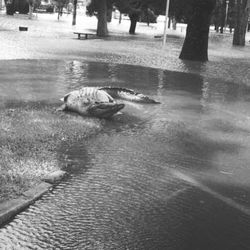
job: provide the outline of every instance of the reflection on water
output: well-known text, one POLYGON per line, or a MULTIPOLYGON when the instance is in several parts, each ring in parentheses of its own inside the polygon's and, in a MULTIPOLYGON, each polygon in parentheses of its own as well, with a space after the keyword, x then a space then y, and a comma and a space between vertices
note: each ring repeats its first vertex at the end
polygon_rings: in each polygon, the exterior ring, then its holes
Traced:
POLYGON ((0 83, 0 95, 2 107, 8 108, 36 101, 43 105, 57 106, 59 98, 68 91, 83 86, 98 86, 111 85, 132 88, 149 95, 160 101, 161 105, 126 104, 123 113, 103 122, 103 131, 97 135, 83 140, 76 139, 68 144, 63 143, 58 147, 57 158, 60 165, 70 173, 70 177, 62 183, 57 188, 14 219, 11 223, 0 230, 0 246, 9 249, 63 249, 247 249, 250 221, 248 214, 250 192, 249 187, 250 112, 247 108, 249 90, 247 86, 218 79, 206 79, 194 74, 165 71, 134 66, 87 62, 37 61, 17 61, 2 65, 1 72, 5 81, 0 83), (178 178, 180 172, 197 180, 215 191, 206 194, 206 189, 199 189, 185 178, 178 178), (13 72, 12 78, 6 74, 6 67, 13 72), (213 195, 216 191, 221 195, 213 195))

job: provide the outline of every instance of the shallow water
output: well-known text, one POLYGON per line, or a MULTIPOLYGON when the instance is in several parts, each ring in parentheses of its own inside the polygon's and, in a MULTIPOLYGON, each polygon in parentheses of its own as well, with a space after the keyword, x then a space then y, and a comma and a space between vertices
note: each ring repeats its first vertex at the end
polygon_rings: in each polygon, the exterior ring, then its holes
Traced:
POLYGON ((54 191, 46 195, 0 230, 0 246, 4 249, 248 249, 248 235, 250 224, 249 154, 250 144, 249 138, 250 132, 249 87, 235 82, 227 82, 215 77, 205 79, 195 74, 166 71, 126 65, 73 61, 21 60, 1 62, 0 108, 10 108, 31 103, 30 110, 37 101, 39 109, 47 105, 58 107, 59 98, 69 91, 82 86, 101 86, 106 85, 121 86, 135 89, 160 101, 161 105, 146 105, 127 103, 123 112, 111 119, 103 122, 103 128, 100 133, 85 140, 75 140, 69 145, 62 142, 56 153, 60 166, 70 172, 70 177, 57 186, 54 191))

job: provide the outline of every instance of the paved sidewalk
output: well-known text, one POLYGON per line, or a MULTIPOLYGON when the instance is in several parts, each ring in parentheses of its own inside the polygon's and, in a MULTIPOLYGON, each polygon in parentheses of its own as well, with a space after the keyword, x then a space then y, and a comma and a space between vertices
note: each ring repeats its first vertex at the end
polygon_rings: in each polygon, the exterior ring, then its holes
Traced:
MULTIPOLYGON (((32 20, 21 17, 6 16, 3 12, 0 16, 0 41, 1 47, 0 60, 13 59, 47 59, 70 60, 90 60, 117 63, 138 65, 184 72, 191 72, 200 74, 206 77, 217 77, 232 81, 239 81, 239 75, 243 75, 241 81, 246 84, 249 84, 250 75, 249 70, 250 44, 248 41, 245 47, 232 47, 232 35, 228 33, 222 35, 211 31, 209 42, 209 63, 203 64, 192 62, 186 62, 178 59, 182 46, 185 34, 185 25, 178 25, 177 31, 168 31, 169 34, 165 48, 162 47, 162 39, 153 37, 163 33, 163 22, 161 21, 156 24, 150 24, 149 28, 145 23, 138 23, 136 31, 138 35, 132 36, 128 34, 130 22, 125 18, 120 25, 118 19, 113 19, 108 26, 110 36, 104 39, 96 39, 78 40, 73 31, 91 30, 95 32, 97 24, 97 17, 88 17, 79 12, 77 19, 77 25, 72 27, 72 15, 64 14, 58 22, 57 18, 57 14, 37 14, 37 17, 32 20), (19 32, 18 26, 28 26, 28 32, 19 32)), ((247 42, 250 38, 250 33, 247 33, 247 42)))

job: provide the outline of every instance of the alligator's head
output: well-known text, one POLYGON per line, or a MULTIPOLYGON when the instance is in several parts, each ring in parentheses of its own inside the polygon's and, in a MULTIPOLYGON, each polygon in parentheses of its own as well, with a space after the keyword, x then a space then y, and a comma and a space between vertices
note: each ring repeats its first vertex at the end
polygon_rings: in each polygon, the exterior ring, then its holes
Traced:
POLYGON ((111 103, 93 103, 88 107, 87 111, 89 115, 94 116, 100 118, 108 118, 112 116, 119 111, 124 108, 125 104, 111 103))

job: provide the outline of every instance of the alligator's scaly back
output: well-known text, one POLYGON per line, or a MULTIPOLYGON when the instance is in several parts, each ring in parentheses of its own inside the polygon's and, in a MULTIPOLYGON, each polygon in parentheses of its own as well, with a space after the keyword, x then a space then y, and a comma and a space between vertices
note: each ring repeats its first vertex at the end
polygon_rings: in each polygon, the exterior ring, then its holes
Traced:
POLYGON ((113 99, 107 92, 96 87, 84 87, 78 90, 75 90, 67 94, 61 99, 64 103, 58 110, 64 110, 73 111, 85 116, 93 116, 101 118, 108 118, 112 116, 124 107, 126 105, 116 103, 113 99))
POLYGON ((142 94, 134 91, 135 90, 119 87, 111 87, 107 86, 109 87, 101 87, 98 89, 106 91, 110 96, 116 99, 121 99, 133 102, 143 103, 156 104, 160 104, 160 102, 158 102, 145 95, 142 94))

